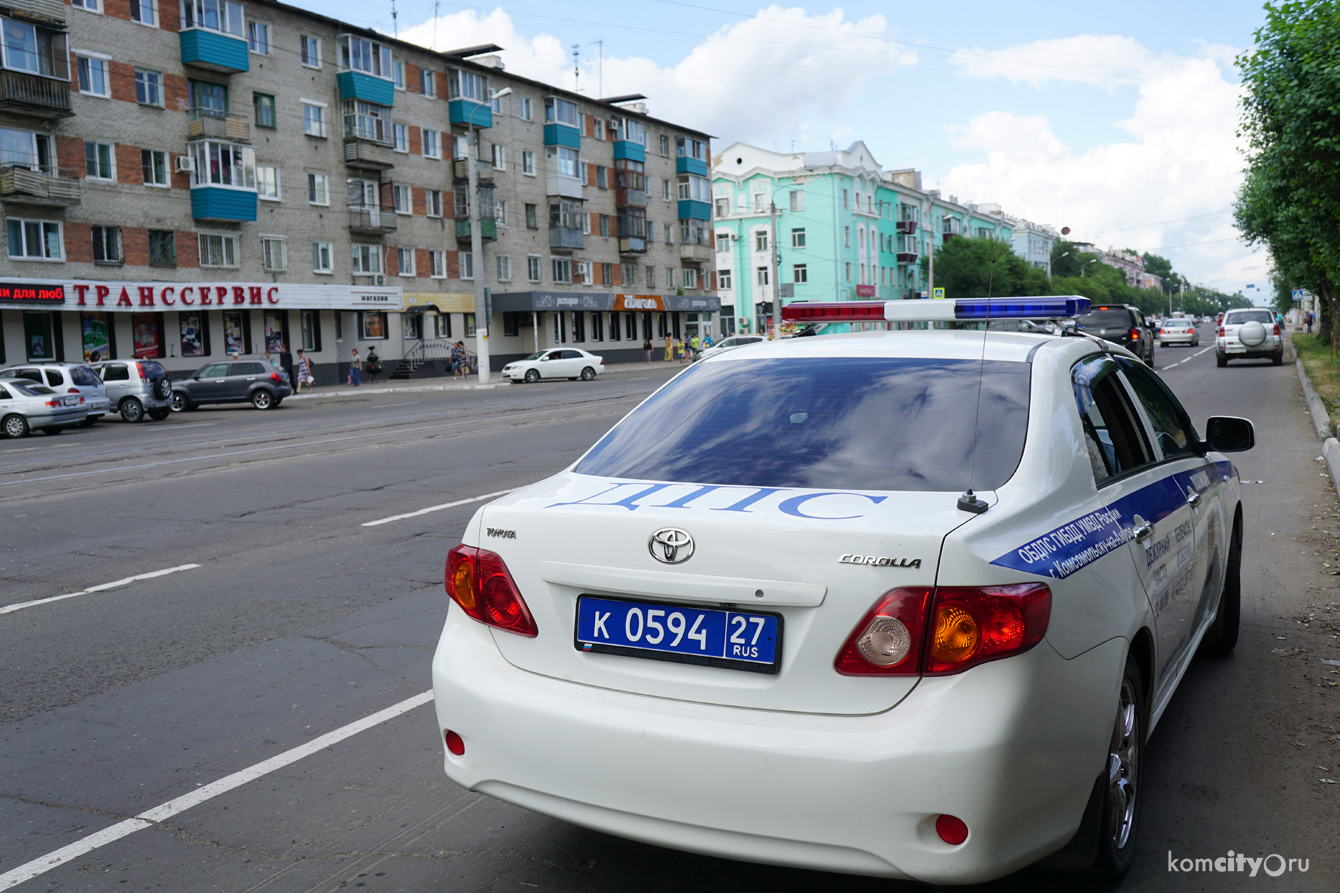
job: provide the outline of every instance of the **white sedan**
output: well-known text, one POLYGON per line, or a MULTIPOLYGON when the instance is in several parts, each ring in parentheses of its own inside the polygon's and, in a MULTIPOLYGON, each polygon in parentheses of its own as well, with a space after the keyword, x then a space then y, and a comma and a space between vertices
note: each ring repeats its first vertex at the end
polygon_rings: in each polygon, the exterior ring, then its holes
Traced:
MULTIPOLYGON (((1131 867, 1143 799, 1143 748, 1195 654, 1226 655, 1237 642, 1243 517, 1237 471, 1223 453, 1251 448, 1255 433, 1246 419, 1211 417, 1201 435, 1163 381, 1124 348, 1092 337, 926 329, 795 339, 724 353, 692 366, 645 400, 568 469, 480 508, 447 558, 445 586, 452 600, 432 667, 446 775, 460 786, 598 831, 683 850, 765 863, 941 883, 982 883, 1038 861, 1114 879, 1131 867)), ((1081 316, 1086 298, 1009 299, 787 306, 786 319, 815 323, 831 312, 891 321, 1081 316)))
POLYGON ((554 348, 535 352, 523 359, 507 364, 502 370, 502 376, 510 381, 522 381, 533 383, 543 379, 565 378, 575 380, 591 381, 604 370, 602 357, 583 350, 571 348, 554 348))

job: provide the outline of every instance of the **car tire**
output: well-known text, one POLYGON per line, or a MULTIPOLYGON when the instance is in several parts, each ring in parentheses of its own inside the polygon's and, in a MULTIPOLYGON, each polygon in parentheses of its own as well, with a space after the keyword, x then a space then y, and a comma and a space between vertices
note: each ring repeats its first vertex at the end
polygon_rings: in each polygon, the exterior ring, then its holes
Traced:
POLYGON ((126 397, 119 405, 118 410, 126 422, 133 423, 138 423, 143 420, 145 413, 143 405, 139 400, 133 397, 126 397))
POLYGON ((1216 363, 1217 367, 1224 368, 1227 364, 1227 357, 1222 355, 1216 355, 1216 363))
POLYGON ((4 417, 3 421, 0 421, 0 430, 3 430, 4 435, 11 438, 21 438, 27 435, 31 431, 25 418, 21 415, 16 414, 12 414, 4 417))
POLYGON ((251 394, 251 402, 254 408, 258 410, 268 410, 273 408, 275 404, 273 396, 268 390, 262 389, 258 389, 251 394))
POLYGON ((193 410, 194 408, 185 394, 178 391, 173 391, 171 399, 171 411, 176 412, 181 412, 193 410))
POLYGON ((1140 795, 1144 736, 1146 720, 1142 674, 1137 661, 1128 654, 1118 695, 1117 711, 1109 747, 1109 754, 1099 830, 1097 858, 1089 871, 1094 881, 1109 884, 1123 878, 1133 864, 1140 809, 1143 799, 1140 795))
POLYGON ((582 369, 580 377, 582 381, 590 381, 596 379, 596 373, 594 369, 588 366, 582 369))
POLYGON ((79 423, 80 427, 85 427, 85 428, 93 426, 101 416, 91 416, 86 418, 79 423))
POLYGON ((537 369, 531 369, 527 370, 524 376, 524 382, 533 384, 537 382, 541 379, 537 369))
POLYGON ((61 434, 65 430, 61 427, 46 427, 39 429, 44 435, 51 436, 55 436, 61 434))
POLYGON ((153 394, 160 399, 165 400, 170 399, 172 392, 171 383, 167 378, 157 380, 153 387, 153 394))
POLYGON ((1219 605, 1215 617, 1201 642, 1199 651, 1207 657, 1220 658, 1228 656, 1233 650, 1239 637, 1241 602, 1241 529, 1235 524, 1229 547, 1219 605))
POLYGON ((1280 352, 1273 355, 1271 359, 1272 359, 1272 364, 1277 366, 1282 365, 1283 359, 1283 355, 1282 350, 1280 352))
POLYGON ((169 417, 172 411, 171 407, 162 407, 149 410, 148 415, 152 421, 162 421, 169 417))

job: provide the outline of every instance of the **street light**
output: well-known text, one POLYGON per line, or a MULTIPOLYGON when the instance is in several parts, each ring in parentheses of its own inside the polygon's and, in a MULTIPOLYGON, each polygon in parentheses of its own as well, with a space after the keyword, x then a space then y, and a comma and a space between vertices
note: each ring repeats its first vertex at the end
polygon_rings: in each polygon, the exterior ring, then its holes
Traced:
POLYGON ((496 100, 513 92, 511 87, 491 93, 488 101, 467 100, 476 106, 467 118, 467 169, 469 198, 469 218, 471 226, 471 255, 474 280, 477 360, 479 369, 479 384, 488 384, 490 379, 490 366, 488 336, 489 314, 485 297, 483 256, 477 161, 478 147, 478 135, 473 116, 482 108, 496 100))

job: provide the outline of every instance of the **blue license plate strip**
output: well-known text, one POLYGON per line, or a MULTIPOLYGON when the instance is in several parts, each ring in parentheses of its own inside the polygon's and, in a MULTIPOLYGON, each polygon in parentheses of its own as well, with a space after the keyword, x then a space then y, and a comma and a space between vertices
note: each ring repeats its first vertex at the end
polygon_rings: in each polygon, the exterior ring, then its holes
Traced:
POLYGON ((583 595, 578 599, 574 643, 578 650, 590 653, 602 653, 731 669, 774 675, 780 670, 782 618, 779 614, 710 608, 583 595))

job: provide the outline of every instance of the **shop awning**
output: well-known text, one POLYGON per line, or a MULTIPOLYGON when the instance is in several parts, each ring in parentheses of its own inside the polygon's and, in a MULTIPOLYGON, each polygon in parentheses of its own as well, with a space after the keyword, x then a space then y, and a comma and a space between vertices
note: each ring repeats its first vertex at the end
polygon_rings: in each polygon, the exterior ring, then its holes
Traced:
POLYGON ((406 312, 418 311, 448 313, 475 313, 475 299, 473 293, 412 292, 404 291, 404 308, 406 312))

